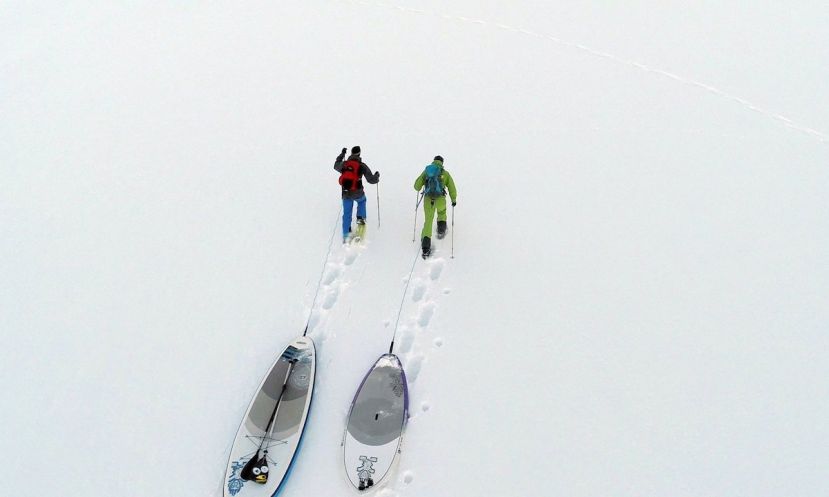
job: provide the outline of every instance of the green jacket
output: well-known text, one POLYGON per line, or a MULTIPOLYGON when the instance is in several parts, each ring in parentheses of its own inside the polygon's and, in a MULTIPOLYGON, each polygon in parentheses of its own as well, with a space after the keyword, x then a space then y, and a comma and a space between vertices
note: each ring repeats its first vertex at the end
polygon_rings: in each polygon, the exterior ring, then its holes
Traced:
MULTIPOLYGON (((444 169, 442 163, 439 161, 434 161, 432 164, 439 166, 441 170, 441 179, 446 190, 448 190, 449 195, 452 202, 456 202, 457 192, 455 184, 449 172, 444 169)), ((414 190, 420 191, 424 186, 426 179, 425 169, 417 178, 414 184, 414 190)))

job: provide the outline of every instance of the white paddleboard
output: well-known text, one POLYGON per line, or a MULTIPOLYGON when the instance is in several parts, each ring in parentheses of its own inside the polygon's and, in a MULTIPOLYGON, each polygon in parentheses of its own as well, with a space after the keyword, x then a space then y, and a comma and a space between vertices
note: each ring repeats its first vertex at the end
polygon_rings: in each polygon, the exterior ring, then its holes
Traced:
POLYGON ((271 497, 277 495, 288 475, 299 448, 312 400, 315 376, 315 349, 313 341, 307 337, 299 337, 289 344, 273 365, 263 380, 246 412, 232 447, 225 477, 224 497, 271 497))
POLYGON ((346 474, 356 489, 362 491, 378 486, 391 471, 397 455, 400 451, 403 434, 408 417, 408 388, 405 373, 397 355, 385 354, 379 358, 363 380, 352 402, 343 442, 344 459, 346 474))

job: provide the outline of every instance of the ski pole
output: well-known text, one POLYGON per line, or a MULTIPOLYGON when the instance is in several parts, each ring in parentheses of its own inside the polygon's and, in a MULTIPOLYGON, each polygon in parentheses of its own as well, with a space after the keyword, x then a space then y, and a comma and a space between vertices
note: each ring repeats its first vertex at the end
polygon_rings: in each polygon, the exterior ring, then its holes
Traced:
POLYGON ((378 227, 378 231, 380 228, 380 205, 379 186, 379 181, 377 184, 377 207, 378 227))
POLYGON ((418 192, 416 193, 417 197, 417 200, 415 208, 413 230, 413 237, 412 242, 414 243, 415 241, 416 225, 417 216, 417 212, 419 205, 422 200, 423 196, 418 192))
POLYGON ((452 204, 452 224, 451 245, 451 254, 450 258, 454 258, 454 224, 455 226, 454 219, 455 219, 454 212, 455 207, 452 204))

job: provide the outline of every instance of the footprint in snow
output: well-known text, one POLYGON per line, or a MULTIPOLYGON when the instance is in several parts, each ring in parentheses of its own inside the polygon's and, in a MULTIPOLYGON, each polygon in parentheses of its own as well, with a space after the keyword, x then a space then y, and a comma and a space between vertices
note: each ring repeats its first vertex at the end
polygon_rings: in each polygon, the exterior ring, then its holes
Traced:
POLYGON ((326 295, 322 307, 327 310, 331 309, 337 301, 339 294, 339 287, 332 288, 326 295))
POLYGON ((424 327, 428 326, 433 315, 435 310, 435 303, 428 303, 421 306, 419 316, 417 321, 420 326, 424 327))
POLYGON ((320 320, 320 316, 318 311, 314 311, 309 319, 308 325, 309 331, 313 331, 319 323, 320 320))
POLYGON ((406 330, 402 335, 400 346, 400 352, 405 354, 410 351, 414 342, 414 334, 411 330, 406 330))
POLYGON ((358 253, 356 250, 352 250, 347 252, 345 257, 344 259, 344 263, 345 265, 349 265, 353 264, 356 259, 358 255, 358 253))
POLYGON ((433 342, 436 347, 441 347, 443 344, 443 339, 440 337, 436 337, 433 342))
POLYGON ((324 279, 323 282, 325 285, 329 285, 335 281, 340 275, 342 271, 340 267, 334 267, 329 270, 324 279))
POLYGON ((406 375, 410 382, 415 382, 421 370, 424 359, 424 355, 416 355, 410 359, 406 367, 406 375))
POLYGON ((409 484, 414 480, 414 475, 412 471, 406 471, 403 476, 403 479, 404 483, 409 484))
POLYGON ((426 285, 419 281, 418 282, 414 289, 412 296, 412 300, 416 302, 420 301, 423 297, 426 291, 426 285))
POLYGON ((442 260, 437 260, 431 265, 430 272, 430 276, 432 280, 437 280, 440 276, 442 272, 444 264, 442 260))

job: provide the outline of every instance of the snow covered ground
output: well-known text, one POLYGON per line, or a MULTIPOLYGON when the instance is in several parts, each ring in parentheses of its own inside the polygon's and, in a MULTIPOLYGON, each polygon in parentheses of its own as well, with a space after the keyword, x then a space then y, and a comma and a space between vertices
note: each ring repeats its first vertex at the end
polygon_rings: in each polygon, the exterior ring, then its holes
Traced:
POLYGON ((275 355, 310 322, 319 353, 317 391, 305 443, 284 495, 350 495, 338 449, 349 402, 366 369, 387 349, 416 247, 412 242, 416 176, 435 154, 442 154, 458 185, 453 258, 446 238, 432 261, 417 260, 400 321, 398 349, 409 376, 413 411, 398 475, 382 496, 824 496, 829 448, 829 271, 826 197, 829 189, 829 7, 823 2, 745 4, 645 2, 615 6, 533 1, 308 1, 298 2, 139 3, 7 2, 0 5, 0 387, 0 494, 27 496, 219 496, 229 447, 248 402, 275 355), (369 240, 363 249, 328 246, 340 206, 332 161, 342 147, 360 144, 367 164, 381 171, 381 227, 377 228, 376 190, 369 188, 369 240), (318 306, 310 307, 327 254, 318 306))

